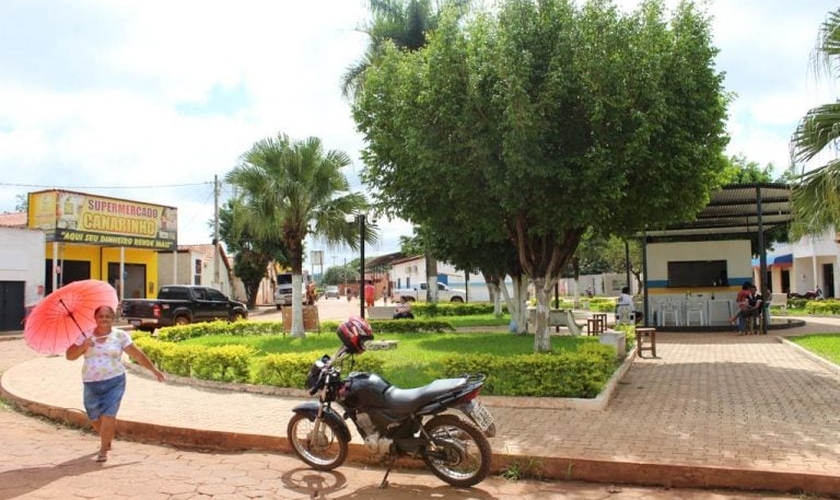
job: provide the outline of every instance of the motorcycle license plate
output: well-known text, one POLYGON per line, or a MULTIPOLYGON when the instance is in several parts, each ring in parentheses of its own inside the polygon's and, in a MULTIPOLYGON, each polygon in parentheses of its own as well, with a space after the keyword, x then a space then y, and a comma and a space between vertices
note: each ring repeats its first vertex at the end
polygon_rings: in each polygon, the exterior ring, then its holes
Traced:
POLYGON ((486 431, 494 422, 494 418, 487 408, 481 402, 474 402, 470 411, 470 415, 482 431, 486 431))

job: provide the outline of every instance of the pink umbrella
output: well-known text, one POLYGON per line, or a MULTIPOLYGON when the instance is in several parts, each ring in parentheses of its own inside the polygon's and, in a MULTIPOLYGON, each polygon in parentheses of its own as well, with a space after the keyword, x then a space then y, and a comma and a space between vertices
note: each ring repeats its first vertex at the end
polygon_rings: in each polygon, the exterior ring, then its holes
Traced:
POLYGON ((88 279, 70 283, 52 292, 34 307, 25 320, 24 334, 27 344, 36 351, 47 354, 62 354, 80 334, 93 329, 97 325, 93 313, 98 307, 107 305, 116 310, 118 302, 116 291, 108 282, 88 279))

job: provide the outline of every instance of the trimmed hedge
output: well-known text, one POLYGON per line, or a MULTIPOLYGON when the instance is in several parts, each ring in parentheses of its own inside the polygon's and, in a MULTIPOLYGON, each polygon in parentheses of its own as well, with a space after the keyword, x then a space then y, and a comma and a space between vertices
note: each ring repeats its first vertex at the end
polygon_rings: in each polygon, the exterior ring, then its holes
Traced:
MULTIPOLYGON (((494 307, 492 303, 483 302, 475 303, 464 303, 452 302, 440 303, 412 302, 412 311, 415 316, 434 318, 441 316, 464 316, 490 314, 494 313, 494 307)), ((507 311, 506 305, 502 305, 503 313, 507 311)))
MULTIPOLYGON (((456 331, 455 327, 449 322, 440 320, 422 319, 391 319, 389 320, 368 320, 371 327, 375 334, 379 332, 398 333, 433 333, 452 332, 456 331)), ((331 320, 321 322, 321 333, 327 333, 335 332, 340 322, 331 320)))
POLYGON ((573 397, 592 398, 598 395, 611 377, 616 367, 616 352, 611 346, 595 343, 588 343, 580 348, 577 353, 541 354, 532 354, 503 357, 488 355, 454 355, 446 357, 443 362, 445 376, 454 377, 464 373, 477 372, 485 373, 487 377, 482 393, 492 395, 546 397, 573 397))

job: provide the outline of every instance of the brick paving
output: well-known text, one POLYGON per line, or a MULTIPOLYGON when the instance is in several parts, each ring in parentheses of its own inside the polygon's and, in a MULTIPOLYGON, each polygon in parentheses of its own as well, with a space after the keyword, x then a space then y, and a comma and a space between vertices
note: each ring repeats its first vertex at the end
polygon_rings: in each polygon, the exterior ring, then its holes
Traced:
MULTIPOLYGON (((815 359, 775 336, 819 332, 840 332, 840 321, 815 320, 805 327, 792 330, 772 331, 770 335, 739 337, 726 333, 658 333, 657 359, 637 359, 619 382, 613 397, 603 410, 575 408, 527 408, 509 401, 490 403, 500 433, 490 441, 494 450, 494 473, 515 464, 548 479, 575 479, 608 483, 660 485, 679 488, 716 487, 790 492, 802 489, 827 495, 840 493, 840 369, 815 359)), ((195 454, 180 449, 119 441, 109 465, 154 462, 167 471, 247 469, 247 473, 224 479, 225 489, 213 482, 172 491, 171 479, 161 481, 159 498, 200 498, 202 494, 220 498, 246 489, 252 493, 229 498, 259 498, 253 491, 265 491, 265 498, 302 498, 307 495, 281 496, 276 484, 279 471, 298 470, 336 481, 335 476, 310 471, 300 462, 277 452, 286 452, 285 427, 291 409, 303 397, 267 395, 156 382, 132 373, 119 417, 122 435, 138 440, 214 451, 195 454), (247 461, 256 461, 264 478, 253 478, 247 461), (273 491, 261 481, 274 481, 273 491), (199 465, 206 458, 212 465, 199 465)), ((20 340, 0 341, 0 366, 3 390, 12 400, 55 418, 83 422, 78 363, 31 353, 20 340)), ((551 498, 686 498, 693 490, 664 490, 624 486, 619 496, 609 493, 610 487, 560 481, 507 483, 495 476, 461 498, 547 497, 541 494, 551 491, 551 498), (580 496, 562 496, 580 486, 580 496)), ((59 435, 69 452, 44 451, 44 443, 22 454, 35 464, 50 456, 49 466, 92 468, 79 454, 95 451, 96 438, 88 433, 62 429, 10 412, 0 412, 0 430, 10 436, 10 420, 24 420, 26 429, 59 435)), ((359 480, 376 485, 383 470, 358 468, 363 459, 357 445, 351 455, 354 464, 337 469, 344 474, 371 474, 359 480)), ((405 471, 405 476, 430 486, 419 498, 435 498, 449 487, 422 471, 405 471)), ((21 467, 18 459, 14 468, 0 462, 0 499, 16 498, 2 479, 21 467)), ((696 498, 754 498, 726 491, 696 498)), ((53 482, 27 490, 31 495, 51 489, 53 482)), ((760 498, 787 498, 783 494, 764 494, 760 498)), ((19 498, 53 498, 34 495, 19 498)))

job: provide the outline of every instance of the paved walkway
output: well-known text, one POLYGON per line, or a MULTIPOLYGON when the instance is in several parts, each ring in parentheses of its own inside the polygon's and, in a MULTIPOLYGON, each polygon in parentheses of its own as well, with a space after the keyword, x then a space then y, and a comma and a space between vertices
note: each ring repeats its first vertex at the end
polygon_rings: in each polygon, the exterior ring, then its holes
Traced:
MULTIPOLYGON (((772 331, 770 335, 741 337, 720 333, 659 333, 656 359, 638 358, 620 381, 609 404, 602 410, 566 408, 530 408, 500 400, 490 404, 500 433, 492 440, 496 473, 513 464, 538 477, 629 484, 656 485, 679 488, 714 487, 786 492, 805 491, 826 495, 840 493, 840 369, 816 359, 775 336, 819 332, 840 332, 840 321, 825 319, 794 330, 772 331)), ((154 382, 146 377, 132 374, 120 415, 120 432, 133 439, 211 450, 242 450, 288 451, 284 430, 291 409, 301 397, 281 397, 154 382)), ((53 418, 83 423, 79 376, 80 362, 67 362, 62 358, 20 353, 7 359, 6 351, 20 349, 21 341, 0 342, 3 393, 16 403, 53 418)), ((356 464, 366 455, 358 444, 350 454, 356 464)))

